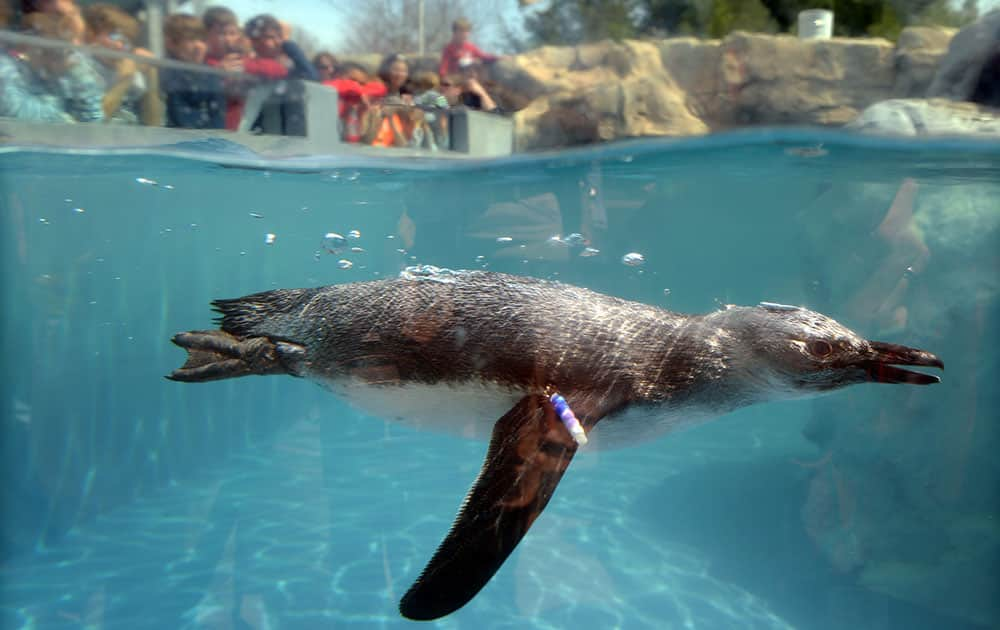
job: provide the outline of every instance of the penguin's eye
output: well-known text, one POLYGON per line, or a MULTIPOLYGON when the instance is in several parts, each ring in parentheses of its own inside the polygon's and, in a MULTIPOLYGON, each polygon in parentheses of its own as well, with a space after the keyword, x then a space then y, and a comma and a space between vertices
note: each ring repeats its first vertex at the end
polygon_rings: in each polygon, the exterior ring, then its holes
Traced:
POLYGON ((825 358, 833 352, 833 346, 828 342, 824 340, 815 340, 808 343, 807 348, 812 355, 819 358, 825 358))

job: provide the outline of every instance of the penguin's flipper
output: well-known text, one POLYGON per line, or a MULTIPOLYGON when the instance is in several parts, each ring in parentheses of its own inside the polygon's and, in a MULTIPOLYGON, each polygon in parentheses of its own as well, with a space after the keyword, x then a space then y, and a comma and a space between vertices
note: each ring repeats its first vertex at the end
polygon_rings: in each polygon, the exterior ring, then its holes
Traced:
POLYGON ((305 351, 302 346, 282 341, 274 341, 266 337, 254 337, 242 339, 222 330, 180 332, 171 339, 174 344, 187 350, 188 356, 184 365, 166 377, 171 380, 186 382, 200 382, 225 379, 251 375, 286 374, 297 375, 294 366, 305 351))
MULTIPOLYGON (((485 460, 477 478, 462 504, 451 529, 420 576, 400 601, 400 611, 404 617, 416 620, 436 619, 457 610, 473 598, 497 571, 547 505, 578 447, 570 433, 560 421, 550 400, 542 395, 531 395, 523 398, 495 424, 485 460)), ((589 430, 597 421, 585 416, 583 425, 589 430)))

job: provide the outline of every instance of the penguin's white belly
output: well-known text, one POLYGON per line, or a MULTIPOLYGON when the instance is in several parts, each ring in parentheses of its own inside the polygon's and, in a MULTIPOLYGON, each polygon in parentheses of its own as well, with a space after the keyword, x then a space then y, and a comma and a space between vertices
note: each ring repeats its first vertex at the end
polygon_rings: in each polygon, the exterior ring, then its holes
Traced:
POLYGON ((492 383, 470 383, 462 386, 438 384, 371 385, 359 379, 329 381, 324 384, 332 391, 366 414, 398 422, 416 429, 448 433, 472 439, 489 440, 494 424, 515 405, 525 392, 492 383))
MULTIPOLYGON (((495 423, 528 392, 494 383, 471 381, 465 385, 433 384, 373 385, 359 379, 324 381, 324 386, 366 414, 400 423, 411 428, 452 434, 471 439, 489 440, 495 423)), ((591 442, 583 450, 599 450, 622 447, 651 440, 680 427, 704 421, 716 415, 692 408, 676 410, 665 407, 633 406, 602 419, 590 434, 591 442)))

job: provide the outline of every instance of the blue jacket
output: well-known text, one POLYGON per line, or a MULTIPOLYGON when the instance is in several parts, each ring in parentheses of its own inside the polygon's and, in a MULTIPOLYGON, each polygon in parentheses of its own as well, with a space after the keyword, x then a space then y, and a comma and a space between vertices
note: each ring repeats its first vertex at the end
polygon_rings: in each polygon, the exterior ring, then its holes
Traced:
POLYGON ((221 77, 197 71, 171 68, 163 68, 160 73, 160 87, 165 95, 166 123, 168 127, 203 129, 225 129, 226 98, 221 77))
POLYGON ((8 51, 0 50, 0 116, 15 118, 22 120, 49 122, 80 122, 99 121, 103 119, 102 101, 105 89, 104 80, 81 53, 74 51, 69 54, 66 70, 59 76, 49 77, 8 51))
POLYGON ((282 44, 282 51, 292 60, 293 66, 289 72, 288 78, 293 79, 301 79, 313 81, 319 81, 319 75, 300 47, 295 42, 285 40, 282 44))

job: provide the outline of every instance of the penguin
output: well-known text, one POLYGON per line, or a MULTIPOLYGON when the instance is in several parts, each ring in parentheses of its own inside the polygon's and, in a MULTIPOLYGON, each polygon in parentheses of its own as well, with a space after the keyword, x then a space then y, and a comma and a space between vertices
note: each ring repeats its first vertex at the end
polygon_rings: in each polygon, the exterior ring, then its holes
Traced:
POLYGON ((213 302, 220 328, 177 333, 171 341, 188 352, 186 363, 166 378, 182 382, 201 382, 255 375, 288 375, 313 380, 367 413, 430 430, 442 430, 490 440, 484 462, 444 540, 400 603, 400 614, 413 620, 431 620, 450 614, 470 601, 496 573, 548 503, 578 449, 616 447, 649 440, 686 425, 703 422, 742 407, 766 401, 814 396, 859 383, 927 385, 941 381, 937 376, 899 366, 944 367, 940 358, 924 350, 866 339, 828 317, 805 308, 765 302, 749 307, 732 306, 702 315, 681 314, 557 282, 485 271, 454 271, 425 267, 404 272, 398 278, 303 289, 282 289, 213 302))

